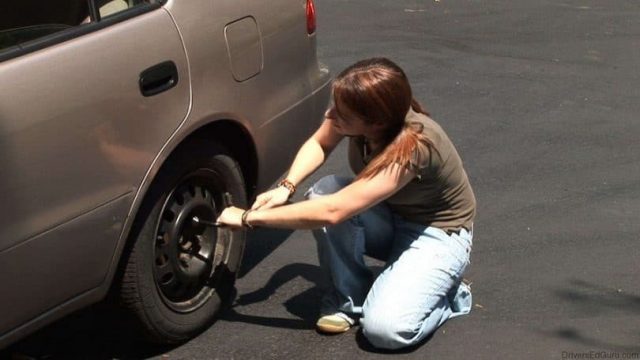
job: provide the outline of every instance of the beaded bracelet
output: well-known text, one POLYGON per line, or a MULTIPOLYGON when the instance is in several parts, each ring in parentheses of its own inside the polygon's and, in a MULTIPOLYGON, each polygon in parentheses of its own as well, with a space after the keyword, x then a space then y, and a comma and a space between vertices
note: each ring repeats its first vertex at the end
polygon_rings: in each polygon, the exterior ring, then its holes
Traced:
POLYGON ((286 179, 284 179, 278 183, 278 187, 284 187, 288 189, 290 194, 288 195, 291 196, 296 192, 296 187, 293 183, 286 179))

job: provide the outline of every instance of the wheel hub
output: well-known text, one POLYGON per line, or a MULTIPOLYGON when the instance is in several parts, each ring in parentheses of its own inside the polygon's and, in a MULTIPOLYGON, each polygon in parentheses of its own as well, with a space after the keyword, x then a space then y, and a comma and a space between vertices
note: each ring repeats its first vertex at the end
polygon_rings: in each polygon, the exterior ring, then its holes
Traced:
POLYGON ((169 307, 178 312, 190 312, 204 304, 213 292, 210 281, 220 256, 215 256, 225 252, 223 241, 218 241, 218 230, 192 220, 194 218, 215 220, 218 208, 222 208, 222 201, 218 196, 224 192, 222 185, 212 181, 213 177, 209 171, 195 173, 188 177, 170 193, 160 214, 155 246, 155 272, 156 284, 163 300, 169 307))

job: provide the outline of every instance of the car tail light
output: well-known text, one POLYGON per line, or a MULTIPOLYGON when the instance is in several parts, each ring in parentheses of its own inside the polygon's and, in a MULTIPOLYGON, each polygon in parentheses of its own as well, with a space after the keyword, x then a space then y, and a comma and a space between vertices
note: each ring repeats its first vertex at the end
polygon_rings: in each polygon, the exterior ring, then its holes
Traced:
POLYGON ((315 8, 313 0, 307 0, 306 5, 307 32, 310 35, 316 32, 316 17, 315 8))

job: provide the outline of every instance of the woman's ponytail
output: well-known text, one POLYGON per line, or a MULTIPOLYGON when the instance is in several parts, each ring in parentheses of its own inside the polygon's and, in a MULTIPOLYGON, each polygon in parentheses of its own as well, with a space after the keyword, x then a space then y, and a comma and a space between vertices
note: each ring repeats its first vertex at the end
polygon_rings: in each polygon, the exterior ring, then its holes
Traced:
MULTIPOLYGON (((370 178, 374 176, 384 169, 394 164, 414 170, 418 166, 426 161, 427 157, 430 156, 432 151, 437 152, 431 140, 423 134, 423 124, 418 122, 413 123, 405 122, 400 130, 390 143, 385 147, 383 151, 372 160, 358 175, 356 179, 370 178)), ((419 103, 413 99, 412 104, 413 111, 428 115, 419 103)))

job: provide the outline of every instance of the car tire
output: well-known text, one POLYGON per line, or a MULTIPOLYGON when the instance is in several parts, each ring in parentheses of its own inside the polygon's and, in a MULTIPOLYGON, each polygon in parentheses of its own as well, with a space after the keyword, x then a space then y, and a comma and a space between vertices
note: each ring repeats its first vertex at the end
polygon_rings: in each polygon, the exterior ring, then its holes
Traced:
POLYGON ((236 161, 221 147, 203 143, 194 143, 183 148, 166 162, 145 198, 131 236, 132 241, 127 252, 119 291, 122 304, 136 315, 138 322, 147 338, 155 342, 170 344, 184 342, 210 326, 223 305, 230 302, 234 293, 234 284, 245 243, 245 231, 214 227, 194 220, 195 215, 202 220, 213 222, 224 207, 232 200, 234 206, 246 207, 246 191, 241 169, 236 161))

